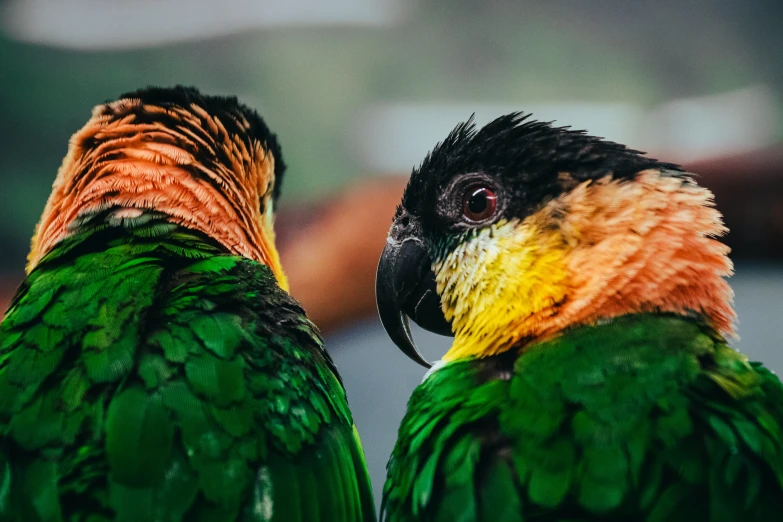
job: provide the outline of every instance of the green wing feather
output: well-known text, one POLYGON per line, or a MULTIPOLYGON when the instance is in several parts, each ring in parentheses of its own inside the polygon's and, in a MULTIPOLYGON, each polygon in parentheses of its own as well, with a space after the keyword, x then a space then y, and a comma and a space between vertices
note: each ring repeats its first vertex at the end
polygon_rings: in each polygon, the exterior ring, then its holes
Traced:
POLYGON ((313 521, 374 521, 374 509, 365 462, 340 381, 315 329, 297 303, 278 287, 269 269, 247 259, 226 255, 200 237, 154 221, 117 238, 117 231, 97 228, 63 242, 33 271, 21 287, 0 328, 0 520, 32 522, 42 521, 313 521))
POLYGON ((651 522, 758 520, 775 520, 783 510, 783 387, 777 377, 757 363, 750 363, 705 326, 685 318, 657 315, 628 316, 603 325, 572 330, 553 340, 530 347, 517 359, 511 354, 480 360, 452 363, 432 373, 413 394, 389 465, 381 518, 390 521, 574 521, 635 520, 651 522))

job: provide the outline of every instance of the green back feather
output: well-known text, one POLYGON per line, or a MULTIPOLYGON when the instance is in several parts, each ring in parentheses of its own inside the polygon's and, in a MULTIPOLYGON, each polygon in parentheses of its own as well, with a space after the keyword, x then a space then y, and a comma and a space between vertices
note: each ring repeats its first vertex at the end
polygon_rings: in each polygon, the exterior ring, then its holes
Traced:
POLYGON ((340 381, 315 329, 297 303, 278 287, 269 269, 248 259, 227 255, 203 238, 155 220, 123 231, 99 225, 63 242, 27 277, 0 327, 0 520, 32 522, 67 521, 313 521, 374 521, 374 509, 364 460, 340 381))
POLYGON ((674 316, 639 315, 623 317, 605 325, 576 328, 550 341, 528 347, 519 358, 511 354, 480 360, 451 363, 431 374, 413 394, 391 459, 384 493, 382 518, 390 522, 457 520, 486 522, 592 520, 665 522, 688 521, 774 520, 783 509, 783 387, 777 377, 757 363, 750 363, 704 325, 674 316))

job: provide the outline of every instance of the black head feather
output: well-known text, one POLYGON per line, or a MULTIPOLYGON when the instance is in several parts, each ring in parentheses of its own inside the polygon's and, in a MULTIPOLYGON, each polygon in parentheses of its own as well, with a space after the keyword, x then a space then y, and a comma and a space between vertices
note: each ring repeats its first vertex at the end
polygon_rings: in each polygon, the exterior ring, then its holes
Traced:
MULTIPOLYGON (((193 104, 203 108, 206 112, 219 118, 221 122, 229 133, 235 133, 248 141, 256 140, 264 145, 265 149, 271 153, 275 159, 275 185, 273 191, 273 199, 277 201, 281 189, 283 176, 286 168, 282 155, 281 149, 276 137, 256 111, 239 102, 235 96, 228 97, 205 95, 195 88, 178 85, 170 88, 152 86, 123 94, 118 99, 138 99, 144 104, 150 104, 162 107, 175 106, 186 108, 193 104), (249 129, 240 128, 236 116, 242 116, 249 124, 249 129)), ((137 121, 141 122, 154 117, 140 112, 137 116, 137 121)), ((164 116, 154 115, 155 120, 160 120, 164 116)), ((107 105, 104 110, 109 110, 107 105)))
POLYGON ((478 130, 472 118, 456 126, 443 142, 439 143, 413 172, 398 213, 406 211, 421 220, 424 229, 439 228, 465 228, 463 224, 451 220, 442 200, 451 196, 452 187, 462 176, 471 175, 491 182, 505 192, 503 215, 508 218, 513 217, 523 218, 540 208, 543 203, 572 188, 564 185, 561 173, 570 175, 570 183, 602 178, 610 174, 615 178, 629 179, 645 169, 663 169, 675 173, 682 170, 676 165, 660 162, 626 146, 588 135, 583 131, 577 131, 530 119, 530 115, 517 112, 499 117, 478 130))

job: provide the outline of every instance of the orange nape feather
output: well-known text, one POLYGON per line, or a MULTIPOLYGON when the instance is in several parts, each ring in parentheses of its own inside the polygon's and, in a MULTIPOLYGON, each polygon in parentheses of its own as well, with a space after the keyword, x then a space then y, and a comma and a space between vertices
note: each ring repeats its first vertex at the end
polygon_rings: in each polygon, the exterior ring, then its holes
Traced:
POLYGON ((686 178, 666 175, 654 170, 639 173, 634 181, 605 179, 595 182, 584 182, 524 220, 501 221, 466 241, 434 266, 445 317, 452 321, 456 339, 444 360, 487 356, 546 339, 569 327, 641 312, 695 313, 705 318, 719 333, 733 337, 735 316, 731 303, 733 294, 724 277, 733 273, 727 247, 714 238, 725 233, 720 214, 713 206, 711 193, 686 178))
MULTIPOLYGON (((287 290, 287 284, 274 243, 272 194, 275 181, 275 156, 260 142, 228 131, 222 120, 194 102, 187 107, 144 104, 138 99, 127 98, 96 107, 86 125, 71 138, 69 150, 58 172, 52 192, 36 230, 28 260, 28 273, 59 242, 76 231, 85 218, 111 208, 116 208, 115 217, 130 217, 143 210, 152 210, 165 214, 173 223, 202 232, 220 243, 231 253, 244 256, 267 265, 273 270, 281 286, 287 290)), ((232 118, 232 127, 244 132, 251 125, 241 113, 221 115, 232 118)))

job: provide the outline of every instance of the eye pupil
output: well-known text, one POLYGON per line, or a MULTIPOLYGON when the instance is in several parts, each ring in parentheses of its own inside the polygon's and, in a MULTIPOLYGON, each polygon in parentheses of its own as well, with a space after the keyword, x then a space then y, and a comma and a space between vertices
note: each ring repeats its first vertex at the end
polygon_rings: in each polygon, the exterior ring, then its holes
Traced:
POLYGON ((472 213, 479 214, 485 211, 488 206, 488 202, 485 191, 481 190, 471 195, 469 199, 468 204, 469 209, 472 213))
POLYGON ((485 186, 473 186, 466 190, 463 202, 463 214, 471 221, 483 221, 493 216, 496 210, 497 203, 495 192, 485 186))

